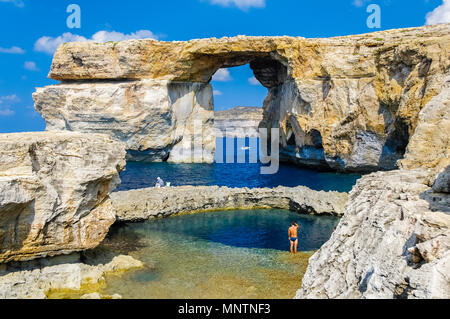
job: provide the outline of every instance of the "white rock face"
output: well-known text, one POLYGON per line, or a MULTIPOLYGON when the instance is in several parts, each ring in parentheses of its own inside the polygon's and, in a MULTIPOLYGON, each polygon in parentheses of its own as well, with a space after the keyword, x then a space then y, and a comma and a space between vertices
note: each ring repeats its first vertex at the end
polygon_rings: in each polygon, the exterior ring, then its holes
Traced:
POLYGON ((450 194, 433 192, 430 188, 436 175, 431 171, 418 169, 410 171, 397 171, 371 174, 360 179, 351 192, 344 216, 330 239, 310 260, 308 268, 303 280, 302 287, 298 292, 296 298, 450 298, 450 194))
POLYGON ((171 162, 213 162, 215 148, 214 125, 214 118, 211 86, 203 83, 170 83, 166 81, 144 79, 139 81, 80 83, 61 84, 38 89, 33 95, 35 107, 43 116, 47 124, 47 130, 66 130, 87 133, 106 133, 114 139, 126 143, 127 159, 138 161, 156 161, 167 160, 171 162), (200 154, 194 154, 194 141, 201 149, 200 154))
POLYGON ((39 132, 32 133, 0 134, 0 263, 27 260, 79 251, 95 247, 103 240, 115 220, 109 195, 120 182, 119 173, 125 166, 125 146, 103 134, 86 134, 70 132, 39 132))
MULTIPOLYGON (((68 256, 61 256, 33 261, 7 265, 0 265, 0 299, 46 299, 48 294, 53 291, 64 290, 69 290, 75 292, 82 290, 89 290, 98 288, 105 283, 105 277, 109 274, 119 274, 126 271, 143 268, 145 264, 127 255, 119 255, 105 260, 88 259, 89 264, 81 262, 79 254, 72 254, 68 256)), ((80 299, 104 299, 102 298, 115 299, 120 298, 120 295, 104 296, 95 291, 83 295, 80 299)))

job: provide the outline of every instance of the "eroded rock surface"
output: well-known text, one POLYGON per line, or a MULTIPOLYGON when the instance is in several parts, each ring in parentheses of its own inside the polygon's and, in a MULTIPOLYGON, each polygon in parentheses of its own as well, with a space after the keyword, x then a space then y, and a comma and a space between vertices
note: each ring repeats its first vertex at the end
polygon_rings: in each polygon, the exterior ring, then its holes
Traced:
POLYGON ((203 83, 171 83, 167 81, 143 80, 134 81, 105 82, 91 83, 72 83, 40 88, 34 93, 35 107, 43 116, 47 125, 47 130, 66 130, 87 133, 104 133, 126 144, 128 161, 158 161, 167 160, 171 162, 213 162, 215 147, 214 118, 211 86, 203 83), (190 149, 195 141, 201 150, 195 154, 190 149))
POLYGON ((439 173, 432 187, 434 192, 441 193, 450 193, 450 165, 443 170, 439 173))
POLYGON ((71 132, 38 132, 30 133, 0 134, 0 263, 12 261, 21 261, 79 251, 95 247, 103 240, 115 219, 109 195, 120 182, 119 173, 125 166, 125 146, 103 134, 86 134, 71 132))
POLYGON ((297 293, 297 298, 450 298, 450 193, 435 193, 430 187, 434 182, 435 173, 431 170, 417 169, 409 171, 380 172, 366 176, 359 180, 351 192, 344 216, 330 239, 310 260, 308 268, 303 280, 302 288, 297 293))
POLYGON ((402 168, 407 169, 421 167, 431 168, 436 170, 440 170, 450 165, 450 75, 444 80, 442 89, 440 93, 430 101, 420 113, 418 125, 412 137, 407 149, 405 159, 401 160, 400 164, 402 168))
MULTIPOLYGON (((216 71, 221 68, 242 65, 249 63, 257 79, 270 91, 264 103, 264 128, 281 128, 280 134, 283 158, 301 164, 326 167, 344 171, 368 171, 397 168, 397 160, 404 158, 405 152, 415 154, 419 146, 414 142, 406 149, 418 125, 420 111, 441 91, 443 81, 450 68, 450 23, 417 28, 401 29, 326 39, 312 39, 288 37, 245 37, 201 39, 184 42, 161 42, 153 40, 133 40, 114 43, 71 43, 61 45, 56 52, 49 76, 54 79, 64 81, 89 81, 95 84, 105 80, 115 80, 118 87, 128 80, 154 79, 159 81, 184 82, 188 86, 194 83, 208 83, 216 71)), ((51 127, 54 110, 59 108, 71 111, 62 113, 61 118, 69 120, 66 129, 78 129, 81 124, 70 126, 70 120, 85 112, 76 107, 72 107, 71 100, 59 102, 48 107, 37 107, 51 127)), ((59 90, 57 85, 35 95, 38 103, 52 90, 59 90)), ((94 122, 101 122, 104 116, 100 112, 94 122)), ((145 149, 145 138, 142 147, 137 147, 140 151, 145 149)))
POLYGON ((288 209, 302 213, 315 214, 342 215, 347 199, 347 193, 314 191, 306 187, 299 186, 294 188, 280 187, 272 189, 266 188, 262 189, 232 188, 214 186, 204 187, 183 186, 181 187, 151 188, 120 192, 116 192, 111 195, 116 216, 118 221, 141 221, 156 217, 166 217, 174 214, 203 211, 235 209, 254 209, 271 208, 288 209))
POLYGON ((105 283, 105 277, 109 274, 113 274, 118 275, 124 272, 145 267, 143 263, 127 255, 119 255, 112 258, 89 258, 83 257, 88 263, 81 261, 79 254, 73 254, 68 256, 62 256, 19 263, 13 263, 6 265, 0 265, 0 299, 45 299, 49 297, 55 298, 79 294, 82 299, 118 299, 122 297, 118 295, 108 296, 98 292, 105 283))

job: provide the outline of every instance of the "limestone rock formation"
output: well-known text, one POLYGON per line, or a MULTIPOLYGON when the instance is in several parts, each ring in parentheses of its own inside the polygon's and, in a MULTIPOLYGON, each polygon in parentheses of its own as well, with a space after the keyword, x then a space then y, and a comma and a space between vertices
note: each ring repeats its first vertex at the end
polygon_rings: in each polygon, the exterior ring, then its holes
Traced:
MULTIPOLYGON (((58 291, 64 296, 64 292, 67 294, 83 294, 80 299, 117 299, 122 298, 118 295, 108 296, 102 295, 97 291, 105 282, 105 277, 109 274, 119 275, 123 272, 143 268, 145 264, 129 256, 121 255, 103 260, 103 258, 86 258, 89 263, 81 262, 80 254, 72 254, 67 256, 62 256, 19 263, 13 263, 6 265, 0 265, 0 299, 47 299, 49 296, 58 297, 58 291)), ((85 255, 82 259, 86 259, 85 255)))
POLYGON ((267 188, 261 189, 233 188, 213 186, 205 187, 181 186, 183 187, 150 188, 111 193, 114 209, 118 221, 141 221, 157 217, 166 217, 174 214, 216 210, 245 209, 256 209, 271 208, 288 209, 302 213, 319 215, 324 214, 340 216, 343 212, 347 199, 347 193, 316 191, 301 186, 293 188, 281 187, 271 189, 267 188))
POLYGON ((125 166, 125 146, 103 134, 86 134, 71 132, 39 132, 32 133, 0 134, 0 263, 25 260, 74 252, 95 247, 103 240, 115 220, 109 195, 120 182, 119 173, 125 166))
POLYGON ((440 170, 450 165, 450 74, 444 81, 442 89, 440 93, 430 101, 420 113, 418 125, 413 136, 408 146, 405 158, 399 162, 401 167, 407 169, 421 167, 432 168, 436 170, 440 170))
POLYGON ((223 137, 235 137, 242 138, 246 137, 255 138, 259 138, 259 133, 258 129, 260 124, 263 119, 263 112, 262 108, 254 107, 236 107, 232 109, 223 111, 216 111, 214 114, 214 125, 216 132, 216 137, 222 136, 223 137))
POLYGON ((362 177, 351 192, 344 216, 329 241, 315 254, 311 257, 307 271, 303 279, 302 287, 297 294, 296 298, 450 298, 450 193, 436 193, 429 187, 435 183, 433 170, 416 169, 390 172, 381 172, 362 177))
POLYGON ((47 87, 38 89, 33 95, 36 109, 42 114, 46 122, 48 130, 67 130, 88 133, 105 133, 126 144, 128 160, 139 161, 156 161, 167 160, 173 162, 212 162, 214 157, 215 145, 213 122, 212 90, 210 85, 199 83, 170 83, 166 81, 144 80, 132 81, 88 83, 73 83, 47 87), (198 143, 203 153, 197 154, 191 153, 191 146, 193 142, 198 143))
POLYGON ((444 170, 439 173, 432 187, 434 192, 441 193, 450 193, 450 165, 444 169, 444 170))
MULTIPOLYGON (((184 42, 161 42, 153 40, 134 40, 101 44, 92 42, 63 44, 57 49, 49 76, 62 82, 88 80, 91 85, 98 85, 106 80, 113 80, 118 89, 129 81, 140 81, 144 79, 185 83, 188 87, 194 83, 208 83, 217 69, 250 63, 256 78, 270 91, 264 103, 264 120, 262 125, 268 128, 279 127, 283 159, 298 163, 347 171, 367 171, 396 168, 398 160, 403 158, 408 144, 418 125, 419 113, 431 99, 440 93, 444 79, 450 68, 450 23, 431 26, 384 31, 369 34, 325 39, 312 39, 288 37, 245 37, 201 39, 184 42)), ((82 122, 84 104, 62 99, 46 107, 41 103, 52 90, 60 90, 58 85, 36 93, 37 108, 52 128, 55 109, 66 110, 59 115, 60 128, 66 122, 66 129, 75 130, 88 125, 71 125, 71 118, 82 122)), ((86 123, 111 121, 110 112, 105 112, 106 120, 100 112, 95 120, 91 115, 86 118, 86 123)), ((112 124, 109 129, 105 126, 103 131, 109 131, 112 136, 119 137, 112 124)), ((144 138, 140 151, 147 149, 144 138)), ((407 152, 414 152, 415 147, 411 145, 407 152)), ((87 88, 83 94, 89 95, 87 88)))

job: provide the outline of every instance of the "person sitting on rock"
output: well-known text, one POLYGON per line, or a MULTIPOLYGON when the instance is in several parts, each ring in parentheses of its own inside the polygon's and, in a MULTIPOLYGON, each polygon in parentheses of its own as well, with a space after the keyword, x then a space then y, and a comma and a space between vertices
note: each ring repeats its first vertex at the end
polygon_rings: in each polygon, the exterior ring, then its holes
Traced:
POLYGON ((158 176, 157 181, 155 187, 158 188, 164 187, 165 185, 163 180, 159 177, 158 176))

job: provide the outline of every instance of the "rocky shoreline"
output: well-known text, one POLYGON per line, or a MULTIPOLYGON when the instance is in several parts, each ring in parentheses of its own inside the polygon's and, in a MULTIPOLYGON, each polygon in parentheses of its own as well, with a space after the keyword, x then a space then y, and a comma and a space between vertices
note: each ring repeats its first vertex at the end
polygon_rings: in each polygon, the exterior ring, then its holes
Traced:
MULTIPOLYGON (((62 290, 82 290, 90 286, 99 287, 106 274, 142 267, 142 263, 127 256, 89 257, 89 253, 103 241, 113 223, 140 221, 182 213, 214 210, 272 208, 288 209, 306 214, 344 216, 329 241, 312 257, 297 298, 450 298, 450 172, 450 57, 450 24, 327 39, 311 39, 284 37, 243 37, 194 40, 186 42, 160 42, 152 40, 125 41, 118 43, 73 43, 60 45, 55 55, 50 75, 63 83, 38 90, 33 96, 36 108, 45 118, 48 132, 0 134, 0 298, 45 298, 62 290), (141 161, 212 162, 215 148, 211 77, 220 67, 241 65, 249 62, 256 78, 270 90, 265 102, 262 126, 280 128, 281 152, 295 162, 345 171, 392 170, 363 176, 349 195, 335 192, 317 192, 304 187, 265 189, 232 189, 224 187, 183 187, 155 188, 113 193, 127 159, 141 161), (194 140, 202 147, 191 154, 194 140)), ((102 296, 88 288, 84 298, 111 298, 120 296, 102 296)))
POLYGON ((109 195, 120 182, 119 172, 125 167, 125 148, 123 144, 101 134, 87 134, 72 132, 37 132, 28 133, 0 134, 0 263, 12 261, 26 261, 32 259, 76 252, 96 247, 105 237, 115 220, 109 195))
POLYGON ((309 266, 302 282, 302 287, 298 292, 295 298, 385 298, 389 299, 432 298, 450 298, 450 193, 444 192, 440 185, 450 185, 449 168, 436 178, 435 171, 421 169, 374 173, 359 180, 351 192, 344 216, 328 242, 310 259, 309 266))
POLYGON ((220 187, 216 186, 206 187, 183 186, 181 187, 151 188, 112 193, 111 197, 117 221, 128 222, 144 221, 155 217, 167 217, 175 214, 221 210, 258 209, 267 209, 272 208, 285 209, 305 214, 326 215, 343 216, 347 199, 347 193, 316 191, 301 186, 293 188, 284 187, 257 189, 220 187))
POLYGON ((102 242, 114 222, 134 222, 186 212, 235 209, 270 208, 290 209, 301 213, 339 215, 344 212, 347 194, 335 192, 316 192, 305 187, 265 189, 232 189, 224 187, 175 187, 142 189, 133 191, 112 193, 120 182, 119 173, 125 166, 125 146, 105 135, 53 131, 51 132, 6 134, 0 135, 0 298, 54 298, 72 296, 84 298, 121 298, 117 295, 107 296, 99 293, 107 275, 119 275, 124 272, 144 267, 142 263, 129 256, 116 255, 103 257, 95 248, 102 242))
POLYGON ((12 263, 0 265, 0 299, 37 299, 58 298, 58 296, 66 297, 71 294, 80 296, 81 299, 121 299, 121 295, 103 295, 98 292, 105 284, 106 276, 113 275, 118 276, 125 272, 140 269, 144 267, 143 263, 129 256, 124 255, 110 256, 93 256, 89 253, 80 253, 41 259, 19 263, 12 263))
MULTIPOLYGON (((306 214, 329 215, 341 216, 348 198, 346 193, 314 191, 304 187, 289 188, 285 187, 280 187, 273 189, 257 189, 217 187, 201 187, 185 186, 181 187, 151 188, 111 193, 112 211, 117 222, 141 222, 154 218, 167 217, 175 214, 204 212, 218 210, 253 209, 267 209, 272 208, 287 209, 306 214)), ((132 271, 145 267, 143 263, 129 256, 121 255, 103 255, 101 251, 94 249, 84 252, 54 257, 40 258, 25 262, 11 262, 0 265, 0 299, 20 298, 33 299, 55 298, 72 296, 76 298, 89 299, 120 299, 120 295, 104 295, 100 293, 101 289, 105 284, 106 275, 119 275, 127 271, 132 271)))

